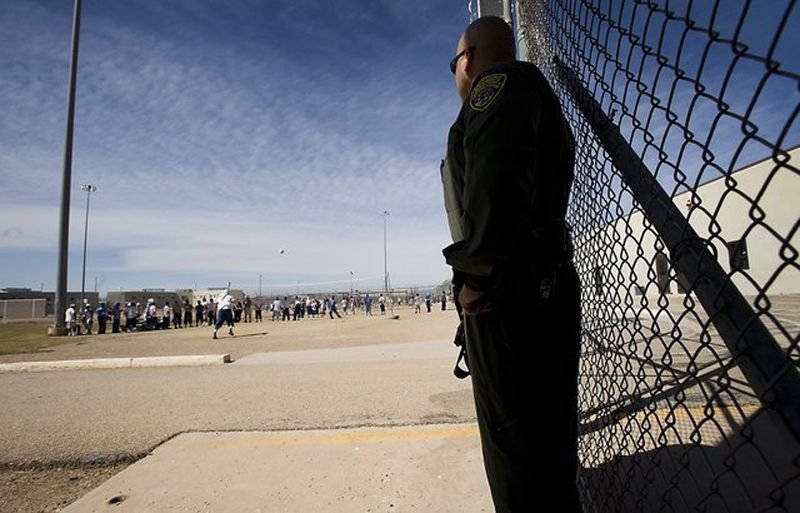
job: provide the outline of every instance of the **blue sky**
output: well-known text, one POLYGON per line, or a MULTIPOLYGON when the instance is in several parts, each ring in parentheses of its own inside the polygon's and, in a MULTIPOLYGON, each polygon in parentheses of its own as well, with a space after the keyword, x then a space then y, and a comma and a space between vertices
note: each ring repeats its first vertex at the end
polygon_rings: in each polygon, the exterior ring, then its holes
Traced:
MULTIPOLYGON (((134 0, 126 2, 83 0, 73 171, 69 288, 80 289, 85 199, 79 184, 93 183, 86 289, 92 290, 96 276, 100 290, 207 287, 228 284, 255 292, 262 274, 264 289, 330 289, 382 287, 383 280, 383 210, 389 210, 389 268, 393 286, 437 284, 450 276, 440 251, 449 241, 438 171, 448 130, 460 106, 447 65, 468 18, 467 1, 445 0, 302 1, 134 0)), ((0 286, 54 289, 72 0, 5 0, 0 19, 0 213, 0 286)), ((800 142, 800 124, 794 115, 800 96, 795 76, 772 75, 763 85, 764 63, 735 56, 726 42, 709 44, 705 31, 690 32, 679 56, 676 47, 686 26, 674 19, 666 26, 663 53, 692 76, 700 75, 712 95, 720 96, 733 113, 747 114, 770 142, 783 135, 785 150, 800 142)), ((689 176, 689 183, 705 182, 768 156, 769 148, 749 140, 741 152, 742 123, 734 116, 720 116, 718 103, 700 97, 688 126, 715 154, 714 166, 704 165, 699 143, 687 146, 682 131, 668 131, 662 115, 647 126, 670 156, 667 165, 643 141, 643 131, 632 129, 630 116, 620 118, 621 128, 668 192, 681 193, 672 173, 676 167, 689 176)), ((797 73, 800 9, 795 9, 773 48, 769 48, 789 0, 761 3, 727 0, 711 23, 711 3, 670 3, 679 13, 692 6, 691 16, 703 27, 713 25, 723 39, 737 36, 758 56, 770 52, 788 70, 797 73), (746 7, 745 24, 737 23, 746 7)), ((698 94, 688 81, 676 83, 668 73, 653 85, 656 69, 652 57, 638 72, 648 85, 681 116, 698 94)), ((633 90, 633 82, 617 76, 612 89, 631 112, 649 108, 633 90)), ((639 15, 620 14, 622 24, 644 33, 646 5, 629 2, 626 7, 639 15)), ((645 39, 656 47, 660 14, 645 39)), ((595 176, 585 175, 593 195, 595 176)), ((622 42, 623 58, 632 45, 622 42)))
MULTIPOLYGON (((447 65, 467 20, 466 2, 336 1, 115 1, 83 0, 73 164, 69 289, 80 289, 85 194, 78 189, 83 182, 98 186, 91 199, 86 289, 92 290, 97 275, 100 291, 148 287, 176 288, 227 284, 254 290, 262 274, 264 287, 340 280, 347 289, 352 271, 356 287, 380 286, 383 280, 383 210, 389 210, 389 270, 394 286, 436 284, 450 276, 440 251, 449 242, 438 171, 448 129, 460 106, 447 65)), ((7 0, 0 14, 0 97, 0 210, 0 285, 54 289, 72 1, 7 0)))

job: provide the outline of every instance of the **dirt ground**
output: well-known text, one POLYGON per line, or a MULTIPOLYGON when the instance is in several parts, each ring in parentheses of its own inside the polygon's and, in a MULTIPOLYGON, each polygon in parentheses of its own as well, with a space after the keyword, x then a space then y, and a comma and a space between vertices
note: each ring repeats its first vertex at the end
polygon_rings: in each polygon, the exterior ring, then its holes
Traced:
MULTIPOLYGON (((33 352, 0 355, 0 363, 101 358, 215 354, 230 353, 233 360, 257 352, 287 351, 309 349, 319 349, 433 340, 451 340, 458 321, 455 309, 442 310, 435 304, 431 313, 415 314, 411 307, 394 308, 395 320, 389 314, 367 317, 363 313, 344 316, 340 319, 321 318, 308 318, 296 321, 274 322, 267 319, 260 323, 237 323, 235 329, 236 337, 228 337, 226 328, 220 329, 220 339, 211 339, 212 328, 206 326, 155 331, 70 337, 59 337, 59 345, 41 348, 33 352)), ((46 328, 42 327, 42 338, 47 341, 46 328)))
POLYGON ((68 468, 61 467, 19 470, 8 468, 0 469, 0 510, 4 513, 51 513, 60 511, 67 506, 127 467, 130 463, 116 463, 105 465, 91 465, 68 468))
MULTIPOLYGON (((236 337, 228 337, 226 329, 221 330, 219 340, 211 340, 211 327, 196 327, 163 331, 85 336, 59 340, 60 344, 45 347, 46 340, 33 345, 37 350, 32 352, 0 355, 0 362, 67 360, 94 358, 230 353, 234 360, 253 353, 346 347, 451 339, 457 322, 456 312, 451 309, 443 313, 437 304, 430 314, 415 314, 411 308, 398 308, 393 312, 397 317, 375 315, 367 318, 364 314, 345 316, 341 319, 319 318, 285 322, 239 323, 235 329, 236 337)), ((13 463, 0 462, 0 513, 47 513, 60 511, 134 462, 94 462, 88 465, 77 462, 62 466, 51 463, 38 467, 15 468, 13 463)))

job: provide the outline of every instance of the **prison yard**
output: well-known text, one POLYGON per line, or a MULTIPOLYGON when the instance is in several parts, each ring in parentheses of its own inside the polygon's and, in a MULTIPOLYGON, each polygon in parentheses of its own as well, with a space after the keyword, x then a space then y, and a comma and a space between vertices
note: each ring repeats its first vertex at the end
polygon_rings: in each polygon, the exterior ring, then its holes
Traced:
POLYGON ((236 360, 246 355, 261 351, 285 351, 331 348, 406 342, 410 340, 428 340, 451 339, 458 317, 452 305, 443 313, 439 304, 434 304, 429 315, 423 305, 421 313, 415 314, 413 305, 389 308, 383 316, 376 307, 372 316, 366 316, 363 310, 332 319, 328 315, 315 317, 306 316, 302 320, 272 321, 268 311, 261 322, 237 322, 235 328, 235 336, 229 337, 226 330, 221 330, 217 341, 211 338, 213 328, 205 322, 200 326, 111 334, 110 329, 103 335, 94 334, 71 337, 48 337, 47 328, 52 325, 52 320, 0 322, 0 363, 99 358, 160 356, 191 354, 215 354, 224 349, 236 360))
MULTIPOLYGON (((425 295, 387 301, 385 313, 373 293, 372 316, 358 300, 353 311, 343 297, 362 287, 385 293, 412 271, 431 284, 448 241, 493 269, 477 282, 498 296, 518 270, 541 279, 529 296, 513 296, 513 313, 525 318, 538 300, 549 301, 559 269, 571 257, 580 279, 580 358, 577 379, 577 497, 586 513, 716 512, 800 513, 800 214, 795 197, 800 189, 798 2, 512 1, 342 3, 184 6, 152 1, 121 8, 95 1, 81 16, 80 2, 33 3, 17 0, 0 23, 10 42, 0 47, 9 79, 0 80, 7 120, 0 146, 5 205, 0 231, 5 285, 40 286, 0 290, 0 512, 194 512, 473 513, 494 511, 475 414, 486 402, 472 398, 471 380, 455 378, 457 316, 450 297, 443 311, 437 294, 450 294, 449 282, 430 287, 433 305, 426 309, 425 295), (325 277, 315 303, 259 297, 262 318, 214 331, 196 316, 228 318, 231 295, 244 302, 244 289, 123 290, 152 283, 222 282, 257 272, 276 280, 267 290, 300 289, 304 275, 325 277), (466 23, 493 13, 513 46, 500 53, 469 41, 466 23), (526 100, 509 62, 479 79, 493 53, 533 63, 545 81, 526 100), (514 226, 529 250, 509 256, 496 248, 525 248, 492 232, 489 246, 471 239, 488 218, 514 226), (99 306, 117 312, 123 329, 80 326, 99 306), (56 147, 64 147, 58 255, 55 246, 56 147), (520 192, 535 183, 529 210, 496 199, 509 182, 520 192), (561 127, 569 149, 553 160, 539 138, 561 127), (67 92, 65 145, 53 130, 58 90, 67 92), (520 131, 497 119, 511 96, 520 98, 520 131), (83 227, 82 284, 77 288, 73 234, 83 227), (193 309, 191 326, 176 327, 168 314, 193 309), (382 283, 372 283, 379 256, 379 222, 383 223, 382 283), (45 277, 57 259, 57 292, 45 292, 45 277), (74 3, 71 59, 67 60, 68 3, 74 3), (527 105, 550 105, 550 88, 558 102, 525 120, 527 105), (490 127, 503 127, 503 144, 488 144, 490 127), (540 168, 540 164, 564 161, 563 174, 540 168), (86 198, 82 224, 68 217, 86 198), (515 155, 525 155, 525 175, 516 173, 515 155), (561 108, 556 128, 542 120, 561 108), (79 30, 86 60, 77 66, 79 30), (543 205, 569 201, 556 215, 543 205), (561 257, 547 259, 552 240, 561 257), (464 165, 457 181, 450 164, 464 165), (272 300, 283 310, 273 321, 272 300)), ((529 408, 536 427, 576 424, 551 373, 561 362, 543 356, 571 330, 553 315, 513 342, 534 344, 529 408)), ((560 466, 538 454, 530 464, 545 477, 525 485, 534 511, 560 511, 554 486, 541 490, 560 466)), ((506 350, 475 331, 468 334, 471 349, 506 350)), ((537 438, 537 450, 560 445, 537 438)))
MULTIPOLYGON (((279 511, 492 511, 482 469, 469 380, 459 381, 451 374, 457 351, 451 340, 458 317, 453 309, 442 311, 436 303, 429 314, 423 305, 419 314, 412 303, 367 317, 363 311, 332 319, 328 316, 298 320, 237 323, 234 335, 212 340, 209 326, 74 337, 47 337, 48 321, 0 322, 0 398, 7 413, 0 418, 0 510, 7 512, 42 511, 93 511, 117 499, 119 511, 138 511, 157 500, 158 508, 196 506, 192 511, 244 511, 271 504, 279 511), (66 370, 20 369, 15 364, 57 362, 94 362, 66 370), (228 359, 198 366, 158 358, 229 355, 228 359), (97 364, 122 359, 158 362, 135 368, 110 368, 97 364), (192 479, 180 478, 205 465, 218 469, 192 479), (337 465, 346 469, 348 477, 332 478, 337 465), (461 479, 468 479, 473 487, 465 496, 461 479), (296 479, 284 477, 290 464, 296 479), (380 446, 380 452, 370 457, 371 446, 380 446), (277 489, 264 483, 279 482, 277 489)), ((707 451, 692 455, 698 464, 715 460, 713 447, 724 444, 742 423, 759 414, 759 402, 737 371, 720 340, 700 340, 707 318, 683 319, 681 337, 666 347, 658 333, 659 318, 669 318, 682 308, 677 295, 651 309, 639 304, 637 317, 652 315, 655 323, 639 331, 635 347, 600 343, 614 338, 613 333, 586 327, 580 378, 587 390, 581 397, 584 479, 596 479, 615 454, 674 446, 698 437, 707 451), (598 406, 614 396, 653 400, 647 409, 628 402, 613 413, 598 406), (718 386, 719 369, 728 367, 735 381, 708 406, 708 392, 718 386), (627 438, 620 438, 612 428, 625 418, 627 438), (663 398, 636 395, 644 384, 663 398), (697 377, 674 398, 676 384, 688 382, 692 371, 697 377), (623 372, 612 364, 623 360, 636 366, 623 372), (591 387, 598 379, 608 388, 604 393, 591 387), (703 423, 710 406, 715 420, 703 423)), ((800 327, 800 294, 775 297, 771 310, 782 322, 800 327)), ((779 472, 792 466, 776 445, 761 443, 758 450, 779 472)), ((634 323, 623 314, 604 328, 612 331, 634 323)), ((713 479, 701 472, 696 481, 705 484, 713 479)))
MULTIPOLYGON (((0 324, 0 398, 6 413, 0 417, 0 429, 4 434, 0 447, 0 512, 57 511, 95 489, 104 496, 92 503, 104 505, 114 496, 100 486, 107 480, 158 455, 158 447, 184 433, 261 433, 262 438, 228 443, 253 449, 286 444, 317 448, 314 467, 355 462, 339 454, 326 461, 326 450, 338 450, 350 439, 361 456, 369 456, 368 445, 399 451, 393 458, 357 462, 362 471, 374 464, 375 476, 366 476, 361 490, 354 476, 330 498, 324 476, 316 476, 305 460, 296 462, 295 473, 320 482, 284 483, 279 491, 265 487, 257 494, 229 496, 219 482, 237 476, 221 470, 213 483, 204 483, 217 494, 216 499, 199 493, 198 511, 245 511, 236 507, 225 509, 215 499, 241 505, 247 498, 262 506, 277 501, 278 511, 352 511, 349 507, 329 509, 327 501, 354 501, 373 511, 427 510, 424 500, 440 500, 425 493, 416 498, 408 479, 440 482, 445 498, 461 485, 441 464, 468 470, 474 481, 477 509, 457 509, 459 502, 436 511, 480 511, 488 506, 488 488, 483 481, 469 381, 456 380, 451 372, 457 352, 451 341, 457 318, 454 309, 417 313, 412 305, 381 314, 309 318, 299 321, 237 323, 233 338, 224 332, 213 341, 210 326, 74 337, 46 337, 47 322, 10 322, 0 324), (42 372, 8 367, 24 362, 85 361, 230 354, 229 363, 193 367, 91 368, 42 372), (295 435, 311 439, 274 442, 262 437, 295 435), (311 503, 302 501, 309 489, 323 494, 311 493, 311 503), (378 488, 368 479, 379 479, 378 488)), ((148 486, 131 484, 119 511, 136 511, 148 497, 148 486)), ((286 460, 301 456, 280 453, 280 460, 257 470, 265 481, 274 473, 287 473, 286 460)), ((189 492, 173 482, 168 500, 161 507, 189 492)), ((163 467, 146 471, 165 480, 172 470, 163 467)), ((244 456, 232 465, 241 466, 249 459, 244 456)), ((215 455, 205 447, 197 453, 215 455)))

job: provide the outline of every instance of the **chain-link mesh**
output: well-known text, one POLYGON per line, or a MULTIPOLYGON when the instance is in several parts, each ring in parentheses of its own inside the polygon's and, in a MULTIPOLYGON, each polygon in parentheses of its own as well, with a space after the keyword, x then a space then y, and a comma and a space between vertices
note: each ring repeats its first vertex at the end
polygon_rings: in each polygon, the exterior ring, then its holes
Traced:
POLYGON ((800 511, 800 268, 798 261, 800 127, 797 122, 800 78, 800 15, 794 1, 519 0, 517 10, 523 52, 542 69, 557 92, 577 139, 576 179, 569 212, 582 284, 583 328, 580 391, 579 487, 586 511, 723 511, 800 511))

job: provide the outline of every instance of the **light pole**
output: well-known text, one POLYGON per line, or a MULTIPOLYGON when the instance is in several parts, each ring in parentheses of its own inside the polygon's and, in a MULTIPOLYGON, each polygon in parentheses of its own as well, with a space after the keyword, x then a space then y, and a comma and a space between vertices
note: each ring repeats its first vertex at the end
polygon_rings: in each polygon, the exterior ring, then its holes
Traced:
POLYGON ((350 296, 352 297, 354 293, 353 282, 354 273, 351 271, 349 272, 350 276, 350 296))
POLYGON ((69 233, 69 219, 73 140, 73 130, 79 42, 81 4, 80 0, 74 0, 71 52, 69 71, 68 92, 62 181, 62 188, 59 225, 59 246, 56 288, 54 306, 54 327, 49 331, 51 335, 66 335, 67 331, 64 313, 66 309, 69 233))
POLYGON ((84 297, 85 293, 85 277, 86 263, 87 247, 88 227, 89 211, 90 195, 97 190, 96 186, 89 184, 81 185, 81 190, 86 192, 87 196, 85 220, 84 242, 83 253, 82 277, 80 309, 84 308, 85 301, 84 297))
POLYGON ((384 294, 388 294, 388 259, 387 226, 387 219, 389 215, 389 211, 385 210, 383 211, 384 225, 384 294))

